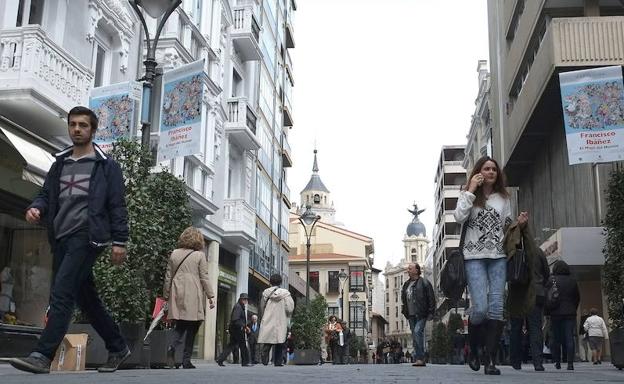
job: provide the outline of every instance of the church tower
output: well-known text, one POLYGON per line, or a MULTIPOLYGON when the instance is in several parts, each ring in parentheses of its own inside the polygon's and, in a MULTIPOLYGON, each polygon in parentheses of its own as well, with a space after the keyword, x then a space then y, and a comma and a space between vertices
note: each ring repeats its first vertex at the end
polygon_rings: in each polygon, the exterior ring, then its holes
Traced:
POLYGON ((417 262, 423 269, 427 253, 429 241, 426 237, 426 229, 423 223, 419 220, 419 216, 425 209, 418 210, 418 206, 414 204, 414 210, 408 210, 413 216, 412 221, 408 224, 403 241, 404 245, 404 259, 406 263, 417 262))
POLYGON ((320 215, 323 222, 330 224, 335 224, 335 209, 330 196, 330 192, 321 180, 319 174, 319 170, 317 156, 317 151, 315 148, 314 153, 313 173, 307 185, 300 193, 300 215, 306 209, 305 207, 309 204, 311 205, 311 209, 315 214, 320 215))

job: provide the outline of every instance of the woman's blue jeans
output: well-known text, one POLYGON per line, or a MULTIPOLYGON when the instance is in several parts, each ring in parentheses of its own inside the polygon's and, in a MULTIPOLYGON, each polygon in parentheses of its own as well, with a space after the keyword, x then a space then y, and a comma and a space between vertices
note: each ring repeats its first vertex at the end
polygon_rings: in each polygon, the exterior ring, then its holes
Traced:
POLYGON ((470 312, 470 319, 471 323, 476 325, 480 324, 487 319, 503 321, 503 309, 504 293, 506 282, 506 273, 507 261, 505 257, 497 259, 473 259, 465 261, 465 267, 470 298, 471 305, 470 312))

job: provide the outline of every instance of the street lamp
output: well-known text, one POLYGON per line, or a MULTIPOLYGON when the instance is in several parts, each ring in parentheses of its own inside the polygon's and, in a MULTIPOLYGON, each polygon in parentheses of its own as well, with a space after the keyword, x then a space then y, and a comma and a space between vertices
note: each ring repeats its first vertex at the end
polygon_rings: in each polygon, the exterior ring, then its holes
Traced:
POLYGON ((306 305, 309 305, 310 289, 310 259, 311 237, 314 227, 320 218, 321 217, 315 214, 311 211, 311 204, 306 205, 306 211, 298 218, 303 227, 305 232, 306 238, 306 305), (308 227, 311 229, 308 232, 308 227))
POLYGON ((343 300, 344 294, 344 286, 349 277, 344 271, 344 269, 341 269, 340 273, 338 274, 338 278, 340 282, 340 299, 341 311, 341 319, 344 319, 344 304, 343 300))
POLYGON ((130 5, 134 9, 142 24, 145 33, 147 44, 147 55, 144 61, 145 69, 145 75, 139 80, 143 80, 143 89, 142 112, 142 131, 141 144, 143 149, 149 149, 151 126, 151 112, 152 102, 151 97, 154 80, 156 76, 156 69, 157 63, 155 59, 156 48, 163 28, 168 18, 173 12, 182 2, 182 0, 129 0, 130 5), (152 43, 149 36, 149 31, 144 17, 139 7, 140 7, 151 17, 155 19, 160 19, 158 23, 156 33, 152 43))

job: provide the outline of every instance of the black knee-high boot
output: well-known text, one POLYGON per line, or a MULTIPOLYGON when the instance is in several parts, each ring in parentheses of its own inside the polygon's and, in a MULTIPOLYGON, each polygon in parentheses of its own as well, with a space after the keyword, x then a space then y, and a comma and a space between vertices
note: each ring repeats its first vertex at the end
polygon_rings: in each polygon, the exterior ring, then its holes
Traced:
POLYGON ((487 375, 500 375, 500 370, 495 367, 495 363, 500 339, 505 323, 504 321, 492 320, 487 320, 486 326, 485 345, 484 373, 487 375))
POLYGON ((469 342, 470 352, 468 364, 473 371, 479 371, 481 363, 480 356, 480 350, 483 344, 483 323, 479 324, 474 324, 469 321, 468 329, 469 335, 469 342))

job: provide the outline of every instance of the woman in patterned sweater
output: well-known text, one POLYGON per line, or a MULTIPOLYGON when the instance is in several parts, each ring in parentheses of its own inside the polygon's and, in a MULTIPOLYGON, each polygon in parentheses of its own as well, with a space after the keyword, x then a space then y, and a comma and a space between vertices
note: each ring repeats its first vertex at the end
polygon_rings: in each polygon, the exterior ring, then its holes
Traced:
MULTIPOLYGON (((469 364, 473 370, 479 370, 481 364, 478 352, 479 347, 486 347, 483 355, 484 373, 490 375, 499 375, 500 371, 494 365, 499 340, 504 326, 503 311, 504 293, 506 281, 506 257, 503 246, 503 241, 506 228, 512 223, 510 198, 505 185, 504 176, 497 162, 486 155, 477 161, 470 175, 469 181, 460 194, 454 215, 457 222, 467 226, 463 247, 468 288, 471 298, 469 333, 471 350, 469 364)), ((524 225, 528 219, 528 213, 522 212, 518 218, 519 224, 524 225)))

